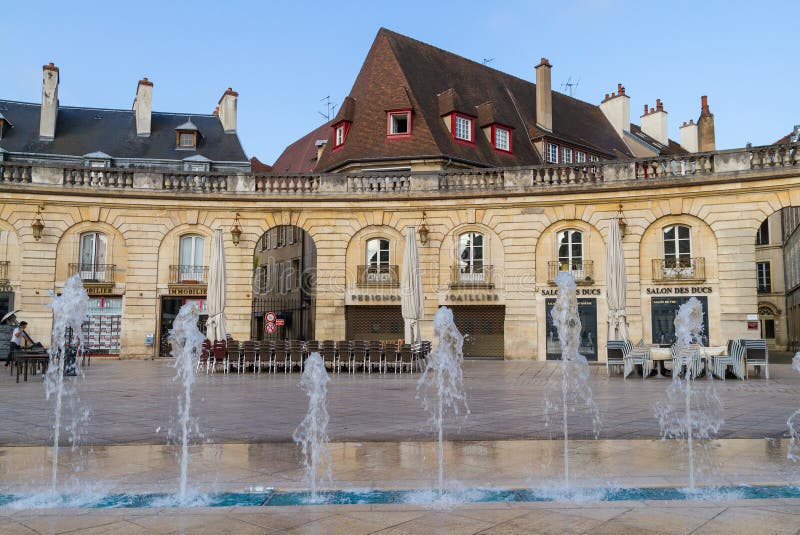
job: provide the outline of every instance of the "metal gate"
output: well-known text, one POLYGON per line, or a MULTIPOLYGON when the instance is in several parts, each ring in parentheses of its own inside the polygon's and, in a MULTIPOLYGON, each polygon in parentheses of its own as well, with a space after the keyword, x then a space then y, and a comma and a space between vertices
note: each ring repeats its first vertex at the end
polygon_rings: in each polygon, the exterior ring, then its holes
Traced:
POLYGON ((267 297, 253 299, 252 303, 251 326, 250 340, 313 340, 314 334, 314 323, 315 301, 307 297, 267 297), (268 312, 274 312, 279 320, 283 320, 283 325, 277 325, 274 333, 265 333, 264 315, 268 312))
POLYGON ((400 306, 346 306, 346 339, 351 340, 397 340, 405 337, 404 322, 400 306))
POLYGON ((505 306, 451 306, 456 326, 464 338, 463 352, 465 357, 504 357, 504 332, 505 306))

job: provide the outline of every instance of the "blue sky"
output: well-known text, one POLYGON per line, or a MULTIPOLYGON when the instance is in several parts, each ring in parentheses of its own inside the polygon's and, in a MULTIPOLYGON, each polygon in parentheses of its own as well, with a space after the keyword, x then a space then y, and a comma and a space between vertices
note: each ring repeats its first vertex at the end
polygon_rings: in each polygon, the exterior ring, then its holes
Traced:
POLYGON ((3 24, 0 33, 0 98, 37 102, 40 98, 41 66, 52 60, 61 69, 60 102, 65 105, 129 109, 140 77, 147 76, 154 82, 154 110, 209 114, 228 85, 239 92, 239 135, 248 154, 272 164, 284 147, 325 121, 318 112, 325 111, 324 96, 338 104, 347 95, 378 29, 383 26, 477 61, 492 59, 490 66, 532 81, 539 58, 548 57, 553 65, 553 88, 558 91, 566 80, 579 81, 573 96, 596 104, 621 81, 631 97, 631 119, 637 122, 643 106, 661 98, 669 115, 670 136, 677 140, 679 124, 699 114, 700 95, 707 94, 715 117, 717 148, 772 143, 800 122, 800 71, 798 67, 800 2, 680 1, 658 2, 604 0, 472 2, 405 1, 401 2, 267 2, 223 0, 109 2, 75 0, 30 2, 6 0, 2 3, 3 24))

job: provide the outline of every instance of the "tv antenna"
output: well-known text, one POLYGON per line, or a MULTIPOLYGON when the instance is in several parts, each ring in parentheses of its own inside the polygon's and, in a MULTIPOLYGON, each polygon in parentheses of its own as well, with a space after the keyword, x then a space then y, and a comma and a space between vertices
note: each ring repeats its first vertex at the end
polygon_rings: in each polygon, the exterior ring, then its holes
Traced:
POLYGON ((580 78, 577 79, 577 81, 573 81, 572 76, 569 76, 566 82, 562 82, 561 87, 562 92, 566 93, 570 96, 574 96, 576 90, 580 82, 580 78))
POLYGON ((494 61, 495 58, 483 58, 483 62, 482 60, 483 65, 486 65, 493 61, 494 61))
POLYGON ((318 111, 319 114, 327 120, 325 121, 330 121, 333 116, 334 118, 336 104, 331 103, 329 95, 320 99, 320 102, 325 102, 326 107, 326 111, 325 113, 318 111))

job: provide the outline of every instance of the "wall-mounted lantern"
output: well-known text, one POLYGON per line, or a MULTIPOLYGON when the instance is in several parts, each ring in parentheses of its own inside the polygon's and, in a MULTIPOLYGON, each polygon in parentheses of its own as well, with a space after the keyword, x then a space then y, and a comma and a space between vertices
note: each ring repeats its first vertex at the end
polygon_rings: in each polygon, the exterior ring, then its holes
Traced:
POLYGON ((236 213, 234 221, 233 226, 230 231, 233 243, 236 247, 239 245, 242 232, 240 225, 239 213, 236 213))
POLYGON ((422 216, 422 220, 420 225, 417 230, 419 236, 420 242, 424 247, 428 241, 429 231, 428 227, 426 223, 426 214, 423 210, 422 216))
POLYGON ((43 230, 45 226, 41 217, 41 213, 44 209, 43 205, 37 206, 37 211, 35 219, 31 225, 32 231, 33 236, 36 241, 40 240, 42 236, 43 230))

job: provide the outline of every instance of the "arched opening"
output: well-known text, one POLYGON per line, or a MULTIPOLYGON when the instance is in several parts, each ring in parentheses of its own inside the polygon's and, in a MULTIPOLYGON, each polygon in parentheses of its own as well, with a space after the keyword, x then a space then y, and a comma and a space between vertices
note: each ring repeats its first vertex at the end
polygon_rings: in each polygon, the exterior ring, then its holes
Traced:
POLYGON ((250 339, 255 340, 314 340, 315 325, 316 269, 316 246, 311 236, 303 228, 293 225, 279 225, 266 231, 257 242, 253 258, 253 292, 250 339))

